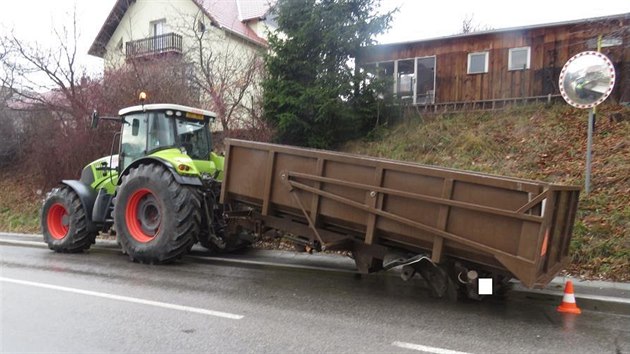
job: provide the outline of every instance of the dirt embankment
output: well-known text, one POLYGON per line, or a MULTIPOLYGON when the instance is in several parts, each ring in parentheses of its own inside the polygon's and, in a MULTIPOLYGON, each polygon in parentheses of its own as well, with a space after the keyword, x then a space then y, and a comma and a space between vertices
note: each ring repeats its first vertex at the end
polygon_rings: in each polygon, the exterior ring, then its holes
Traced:
MULTIPOLYGON (((352 142, 344 147, 345 151, 376 156, 516 177, 583 186, 584 180, 588 111, 574 109, 562 103, 552 106, 524 106, 497 112, 478 112, 408 117, 407 121, 389 129, 383 129, 375 133, 372 139, 352 142)), ((599 108, 593 146, 592 191, 588 196, 582 191, 571 247, 572 261, 568 269, 571 274, 591 278, 600 278, 624 281, 630 280, 630 109, 613 106, 604 106, 599 108)))

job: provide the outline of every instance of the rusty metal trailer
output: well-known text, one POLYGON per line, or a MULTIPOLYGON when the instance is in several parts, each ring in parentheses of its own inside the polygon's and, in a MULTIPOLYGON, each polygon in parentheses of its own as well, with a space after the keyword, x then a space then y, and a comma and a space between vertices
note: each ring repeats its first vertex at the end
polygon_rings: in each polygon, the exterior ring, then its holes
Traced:
POLYGON ((566 264, 579 195, 579 187, 553 184, 343 153, 228 139, 221 202, 233 206, 232 223, 261 234, 270 230, 280 230, 288 233, 292 239, 318 250, 338 249, 351 251, 360 272, 366 273, 403 265, 402 278, 409 278, 417 272, 426 279, 435 296, 453 296, 455 289, 474 297, 478 277, 493 277, 497 286, 514 276, 528 287, 545 286, 566 264))

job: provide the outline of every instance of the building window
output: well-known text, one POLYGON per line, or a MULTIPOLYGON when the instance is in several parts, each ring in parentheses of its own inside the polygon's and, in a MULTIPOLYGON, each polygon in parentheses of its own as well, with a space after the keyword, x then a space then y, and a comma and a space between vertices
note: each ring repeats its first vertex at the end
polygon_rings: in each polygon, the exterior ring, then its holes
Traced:
POLYGON ((381 79, 387 79, 391 80, 391 85, 388 91, 392 93, 395 92, 395 68, 396 66, 394 61, 389 62, 383 62, 377 63, 377 77, 381 79))
POLYGON ((151 32, 153 36, 159 36, 165 34, 166 30, 165 28, 166 26, 166 20, 164 19, 160 19, 162 20, 153 21, 150 23, 151 27, 151 32))
POLYGON ((378 66, 378 76, 381 77, 392 77, 394 74, 395 64, 392 60, 391 62, 382 62, 377 64, 378 66))
POLYGON ((468 53, 468 74, 488 73, 488 60, 489 54, 487 51, 485 52, 468 53))
POLYGON ((408 59, 406 60, 401 60, 397 61, 397 77, 396 81, 397 85, 396 91, 400 98, 407 99, 413 99, 414 86, 415 80, 415 59, 408 59))
MULTIPOLYGON (((601 41, 601 48, 611 47, 616 46, 620 46, 623 44, 623 40, 621 36, 619 35, 611 35, 609 36, 604 36, 601 41)), ((592 38, 587 41, 587 48, 591 50, 597 50, 598 44, 597 45, 598 39, 599 38, 592 38)))
POLYGON ((117 44, 117 49, 121 51, 123 50, 123 39, 122 36, 117 44))
POLYGON ((530 47, 523 47, 519 48, 513 48, 509 49, 508 66, 508 70, 525 70, 530 68, 530 47))
POLYGON ((388 91, 395 94, 400 98, 413 104, 424 105, 435 103, 436 73, 436 56, 431 56, 427 57, 419 57, 386 62, 370 63, 362 66, 368 80, 376 78, 393 80, 393 84, 388 91))

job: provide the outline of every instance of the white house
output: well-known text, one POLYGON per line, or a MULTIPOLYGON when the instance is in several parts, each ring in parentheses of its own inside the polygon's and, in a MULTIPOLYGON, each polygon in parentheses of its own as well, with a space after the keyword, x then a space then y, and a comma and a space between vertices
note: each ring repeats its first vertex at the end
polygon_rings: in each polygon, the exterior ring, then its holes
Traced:
POLYGON ((269 14, 270 0, 117 0, 90 49, 89 54, 103 58, 105 71, 119 68, 130 63, 154 62, 163 58, 182 58, 187 70, 194 70, 190 76, 195 79, 203 101, 208 102, 204 107, 215 111, 223 129, 248 127, 247 120, 254 108, 254 103, 261 92, 259 82, 261 75, 252 75, 251 70, 254 61, 260 66, 260 58, 267 48, 267 34, 277 27, 269 14))
POLYGON ((271 0, 118 0, 114 6, 89 50, 89 54, 103 58, 106 69, 114 68, 133 58, 160 55, 168 53, 184 55, 197 45, 196 41, 200 33, 206 33, 205 38, 212 42, 213 50, 218 50, 222 47, 236 47, 243 51, 266 49, 267 43, 266 39, 268 31, 275 29, 273 21, 267 18, 271 0))

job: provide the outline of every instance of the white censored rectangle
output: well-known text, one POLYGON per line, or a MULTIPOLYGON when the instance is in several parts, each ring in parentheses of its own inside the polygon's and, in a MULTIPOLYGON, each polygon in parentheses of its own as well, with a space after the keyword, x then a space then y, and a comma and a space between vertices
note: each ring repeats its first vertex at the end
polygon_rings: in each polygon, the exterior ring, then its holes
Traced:
POLYGON ((492 295, 493 293, 493 279, 491 278, 479 278, 478 281, 478 294, 481 295, 492 295))

